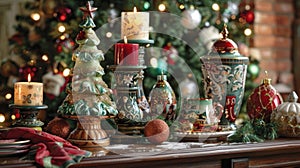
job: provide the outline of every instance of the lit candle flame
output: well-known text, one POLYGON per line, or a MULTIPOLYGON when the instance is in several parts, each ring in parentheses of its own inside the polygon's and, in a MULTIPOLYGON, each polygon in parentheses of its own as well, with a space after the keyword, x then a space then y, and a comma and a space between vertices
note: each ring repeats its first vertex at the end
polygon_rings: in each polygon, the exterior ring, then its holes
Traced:
POLYGON ((30 84, 31 80, 31 76, 32 75, 28 74, 28 81, 30 84))
POLYGON ((133 9, 133 12, 137 12, 137 8, 135 6, 133 9))
POLYGON ((124 36, 124 43, 127 44, 127 38, 128 37, 124 36))

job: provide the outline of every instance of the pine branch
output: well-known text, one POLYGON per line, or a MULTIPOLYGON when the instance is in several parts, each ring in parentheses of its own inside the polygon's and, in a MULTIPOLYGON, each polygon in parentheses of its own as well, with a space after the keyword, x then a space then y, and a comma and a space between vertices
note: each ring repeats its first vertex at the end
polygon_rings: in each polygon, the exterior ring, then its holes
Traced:
POLYGON ((272 123, 267 123, 262 119, 256 119, 252 120, 247 120, 240 126, 242 127, 237 128, 236 132, 233 135, 229 136, 228 141, 231 142, 240 142, 244 143, 257 142, 262 142, 265 140, 273 140, 277 138, 278 137, 277 133, 277 129, 276 124, 272 123))

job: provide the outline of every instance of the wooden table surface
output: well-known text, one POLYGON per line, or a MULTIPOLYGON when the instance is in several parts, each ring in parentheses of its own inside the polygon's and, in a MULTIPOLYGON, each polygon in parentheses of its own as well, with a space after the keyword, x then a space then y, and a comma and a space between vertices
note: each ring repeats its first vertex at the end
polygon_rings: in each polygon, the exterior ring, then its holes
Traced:
MULTIPOLYGON (((106 155, 102 156, 96 156, 83 159, 80 163, 71 166, 72 168, 83 167, 111 167, 109 168, 118 167, 152 167, 170 167, 174 168, 181 167, 203 167, 207 168, 212 167, 236 167, 240 168, 245 167, 261 167, 300 167, 300 139, 278 139, 273 141, 267 141, 262 143, 240 144, 232 144, 222 143, 217 144, 195 143, 165 143, 162 145, 139 144, 131 145, 122 144, 116 145, 112 145, 106 148, 111 151, 106 155)), ((11 157, 4 157, 0 158, 0 164, 1 168, 16 167, 37 167, 34 162, 22 160, 18 159, 22 156, 13 156, 11 157)))

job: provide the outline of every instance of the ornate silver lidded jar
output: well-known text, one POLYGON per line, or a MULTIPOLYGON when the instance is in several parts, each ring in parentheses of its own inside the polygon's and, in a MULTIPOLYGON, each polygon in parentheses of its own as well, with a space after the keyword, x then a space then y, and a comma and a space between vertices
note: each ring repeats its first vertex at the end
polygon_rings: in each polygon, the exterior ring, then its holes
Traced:
POLYGON ((224 109, 219 125, 223 130, 227 129, 231 129, 240 111, 244 94, 245 83, 247 70, 247 66, 249 62, 248 57, 243 56, 239 53, 237 44, 235 42, 228 38, 228 32, 227 27, 225 24, 221 33, 223 37, 215 42, 212 47, 211 52, 207 55, 200 58, 202 65, 202 71, 205 83, 205 96, 208 98, 212 98, 214 103, 219 103, 224 106, 224 109))

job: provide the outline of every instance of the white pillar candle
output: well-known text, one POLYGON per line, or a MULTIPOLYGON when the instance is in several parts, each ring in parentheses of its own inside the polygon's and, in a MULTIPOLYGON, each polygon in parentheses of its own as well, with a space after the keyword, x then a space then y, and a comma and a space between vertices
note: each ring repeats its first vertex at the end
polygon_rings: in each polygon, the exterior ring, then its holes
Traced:
POLYGON ((29 82, 16 82, 14 85, 14 103, 15 105, 32 106, 36 106, 43 105, 43 83, 34 82, 30 82, 30 76, 29 74, 28 81, 29 82))
POLYGON ((128 40, 148 40, 149 38, 149 13, 147 12, 137 12, 135 6, 133 12, 122 12, 121 15, 121 37, 122 37, 126 36, 128 40))

